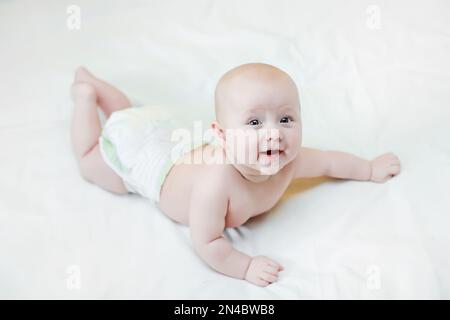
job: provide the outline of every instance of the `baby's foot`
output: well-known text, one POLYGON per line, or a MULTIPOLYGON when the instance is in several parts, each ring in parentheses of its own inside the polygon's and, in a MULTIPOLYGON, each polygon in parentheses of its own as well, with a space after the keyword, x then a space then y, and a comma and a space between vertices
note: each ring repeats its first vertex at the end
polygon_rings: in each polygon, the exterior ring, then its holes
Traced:
POLYGON ((96 80, 95 76, 90 73, 87 69, 81 66, 77 68, 75 72, 74 83, 82 82, 91 83, 96 80))
POLYGON ((81 82, 79 83, 76 82, 72 84, 71 89, 71 95, 72 99, 74 102, 87 101, 95 101, 97 98, 96 91, 95 89, 91 84, 81 82))

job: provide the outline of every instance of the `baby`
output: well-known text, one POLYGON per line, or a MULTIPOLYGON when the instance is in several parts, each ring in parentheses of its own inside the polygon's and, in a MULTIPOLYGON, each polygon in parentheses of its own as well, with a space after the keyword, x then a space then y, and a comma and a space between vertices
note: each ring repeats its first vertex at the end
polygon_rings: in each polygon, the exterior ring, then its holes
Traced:
POLYGON ((269 211, 279 200, 292 181, 299 178, 322 176, 365 181, 384 182, 401 172, 399 159, 393 153, 386 153, 370 161, 345 152, 333 151, 322 151, 301 146, 302 136, 299 95, 295 83, 287 73, 273 66, 260 63, 251 63, 239 66, 225 73, 218 82, 215 93, 215 106, 216 118, 211 124, 210 129, 215 135, 212 141, 200 143, 190 148, 174 152, 176 145, 171 138, 170 115, 157 107, 132 107, 126 96, 111 85, 97 78, 82 67, 78 68, 71 90, 74 106, 71 134, 73 147, 81 174, 85 179, 107 190, 118 194, 137 193, 152 200, 166 215, 175 221, 189 226, 193 247, 200 257, 212 268, 228 276, 241 279, 260 286, 266 286, 276 281, 283 266, 278 262, 264 256, 250 256, 234 248, 223 235, 224 228, 240 226, 253 217, 269 211), (107 120, 102 128, 96 108, 101 108, 107 120))

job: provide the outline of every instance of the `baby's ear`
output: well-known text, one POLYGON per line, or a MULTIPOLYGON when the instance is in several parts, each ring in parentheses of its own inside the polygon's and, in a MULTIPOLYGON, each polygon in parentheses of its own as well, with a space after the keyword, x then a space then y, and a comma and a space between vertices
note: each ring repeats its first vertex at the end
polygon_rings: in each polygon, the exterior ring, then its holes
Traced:
POLYGON ((225 133, 221 126, 220 125, 215 119, 211 124, 211 128, 212 128, 215 134, 220 140, 225 141, 225 133))

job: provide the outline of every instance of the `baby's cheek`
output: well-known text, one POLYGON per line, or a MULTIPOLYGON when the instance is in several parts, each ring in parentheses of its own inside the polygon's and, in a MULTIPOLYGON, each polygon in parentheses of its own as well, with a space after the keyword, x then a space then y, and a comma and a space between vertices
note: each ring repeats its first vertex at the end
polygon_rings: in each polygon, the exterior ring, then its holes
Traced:
POLYGON ((257 141, 250 141, 249 146, 248 144, 247 152, 249 164, 256 164, 258 159, 258 146, 257 141))
POLYGON ((247 135, 238 135, 231 137, 227 140, 228 142, 227 147, 228 155, 238 164, 242 164, 249 165, 257 163, 258 155, 258 146, 257 139, 252 138, 247 135))
POLYGON ((284 161, 289 162, 294 159, 297 155, 299 151, 300 147, 300 143, 298 140, 292 139, 294 140, 287 141, 287 149, 285 149, 285 154, 284 161))

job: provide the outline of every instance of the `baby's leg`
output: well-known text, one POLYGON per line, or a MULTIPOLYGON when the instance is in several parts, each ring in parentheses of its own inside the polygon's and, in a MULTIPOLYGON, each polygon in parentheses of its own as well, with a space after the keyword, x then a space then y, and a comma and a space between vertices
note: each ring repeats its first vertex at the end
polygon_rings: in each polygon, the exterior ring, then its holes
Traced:
POLYGON ((91 85, 85 82, 81 83, 75 82, 72 86, 72 97, 75 105, 74 108, 71 131, 72 144, 81 174, 85 179, 107 190, 115 193, 124 194, 127 192, 122 180, 104 161, 99 150, 98 139, 101 133, 101 126, 99 117, 97 111, 97 103, 98 99, 97 90, 91 85))
POLYGON ((83 82, 92 85, 95 89, 97 96, 97 101, 98 105, 102 110, 107 118, 109 118, 110 114, 115 111, 130 107, 131 104, 128 98, 120 91, 116 88, 102 80, 96 77, 86 69, 80 66, 76 71, 75 78, 75 82, 79 83, 83 82))

